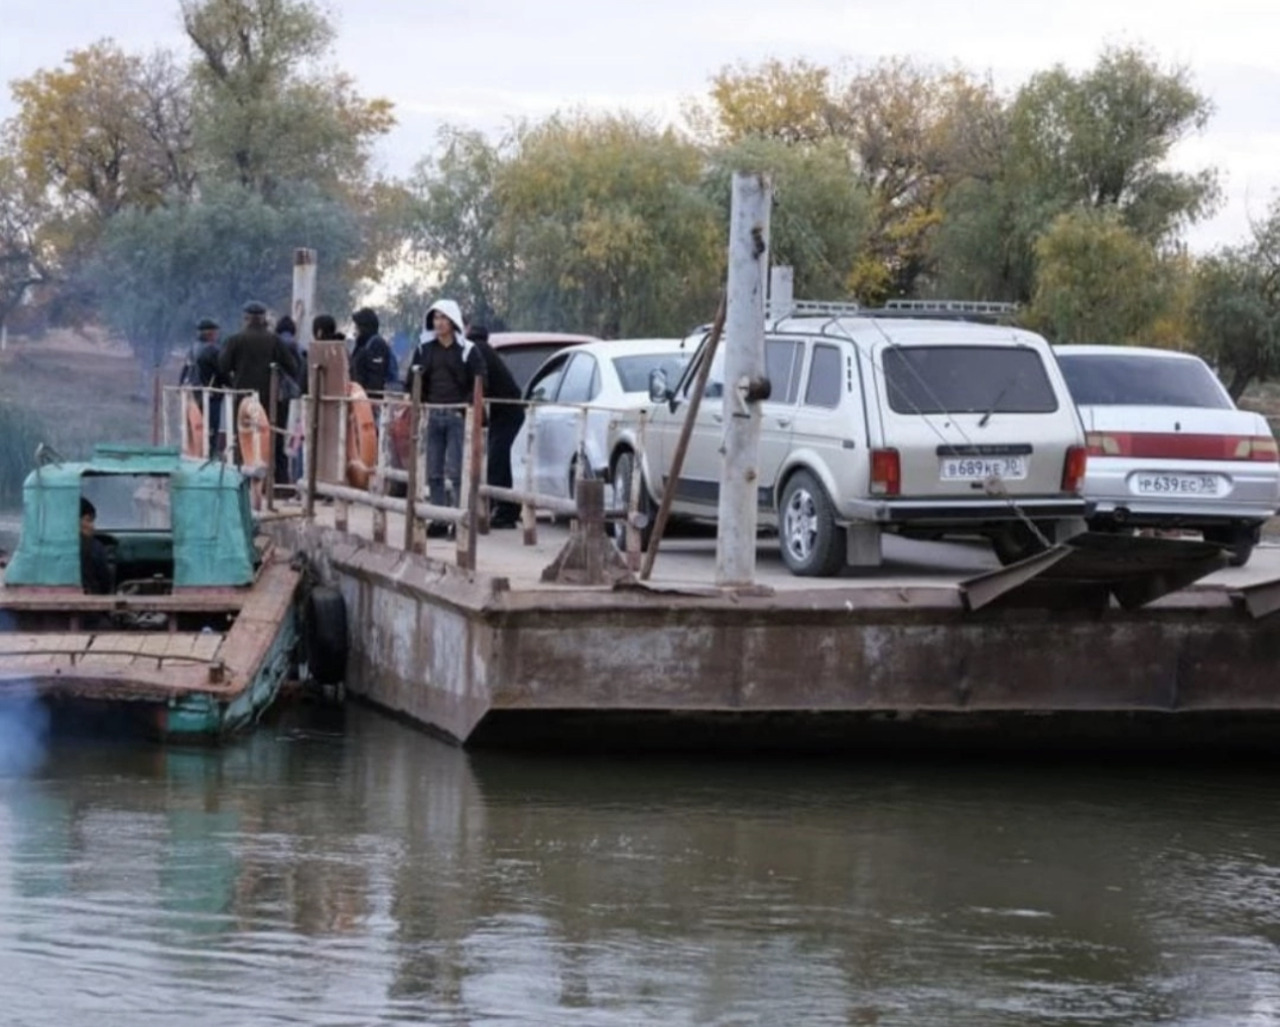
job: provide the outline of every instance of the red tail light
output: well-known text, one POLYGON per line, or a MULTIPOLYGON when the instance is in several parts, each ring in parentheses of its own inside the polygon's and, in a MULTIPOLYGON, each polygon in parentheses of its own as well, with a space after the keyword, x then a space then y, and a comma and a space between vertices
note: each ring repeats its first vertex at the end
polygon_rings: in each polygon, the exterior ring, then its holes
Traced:
POLYGON ((873 449, 871 453, 871 472, 870 491, 873 495, 896 496, 901 493, 901 470, 899 452, 895 449, 873 449))
POLYGON ((1083 446, 1070 446, 1066 452, 1061 485, 1062 491, 1068 493, 1077 493, 1081 491, 1087 468, 1087 460, 1090 450, 1083 446))
POLYGON ((1183 460, 1247 460, 1259 462, 1280 462, 1280 450, 1272 436, 1208 435, 1203 434, 1095 432, 1087 435, 1088 451, 1091 456, 1183 460))

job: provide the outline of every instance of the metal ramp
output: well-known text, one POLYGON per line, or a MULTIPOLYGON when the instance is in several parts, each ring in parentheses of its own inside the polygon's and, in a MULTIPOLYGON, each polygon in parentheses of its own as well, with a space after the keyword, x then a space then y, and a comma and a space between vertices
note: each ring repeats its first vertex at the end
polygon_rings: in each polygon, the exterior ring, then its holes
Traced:
MULTIPOLYGON (((1105 609, 1113 598, 1122 609, 1135 609, 1184 588, 1227 565, 1227 555, 1220 546, 1202 541, 1085 532, 1018 563, 962 581, 960 587, 966 610, 975 611, 992 605, 1070 609, 1105 609)), ((1280 608, 1280 584, 1272 583, 1275 592, 1273 609, 1280 608)))

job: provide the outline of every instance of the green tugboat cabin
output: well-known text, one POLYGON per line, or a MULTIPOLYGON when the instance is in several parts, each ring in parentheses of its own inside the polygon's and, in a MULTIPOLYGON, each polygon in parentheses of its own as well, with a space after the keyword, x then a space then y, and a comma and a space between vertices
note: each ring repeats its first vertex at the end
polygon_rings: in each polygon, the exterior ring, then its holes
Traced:
POLYGON ((284 682, 298 673, 301 573, 289 557, 256 534, 248 479, 232 464, 188 458, 171 448, 100 444, 87 462, 42 458, 24 483, 21 540, 4 570, 0 598, 0 690, 33 691, 51 707, 129 723, 161 738, 219 739, 252 725, 275 700, 284 682), (93 589, 83 581, 82 545, 99 558, 93 589), (92 542, 81 537, 81 511, 94 510, 92 542))

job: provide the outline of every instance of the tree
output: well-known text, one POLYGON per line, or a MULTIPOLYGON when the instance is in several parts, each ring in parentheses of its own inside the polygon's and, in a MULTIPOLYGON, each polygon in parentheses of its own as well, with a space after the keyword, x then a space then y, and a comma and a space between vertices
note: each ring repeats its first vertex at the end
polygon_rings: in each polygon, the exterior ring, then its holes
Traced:
POLYGON ((4 325, 13 311, 27 296, 29 290, 49 280, 48 259, 40 240, 40 230, 47 213, 40 191, 34 187, 23 173, 17 160, 10 154, 0 153, 0 325, 4 325))
MULTIPOLYGON (((419 163, 409 186, 412 199, 408 214, 410 247, 435 269, 439 278, 435 286, 439 293, 456 298, 475 320, 490 323, 510 308, 513 271, 512 255, 503 237, 505 229, 496 188, 507 155, 481 133, 447 126, 439 133, 437 155, 419 163)), ((423 296, 401 296, 400 305, 426 306, 423 296)))
POLYGON ((724 225, 702 188, 703 158, 697 147, 632 115, 554 117, 517 133, 512 157, 500 169, 495 190, 502 216, 501 239, 516 266, 508 321, 532 327, 582 330, 609 337, 682 333, 709 317, 724 270, 724 225))
POLYGON ((360 190, 366 183, 371 145, 395 124, 390 101, 363 98, 355 91, 352 78, 324 67, 335 32, 318 7, 307 0, 181 0, 183 26, 199 57, 194 65, 197 139, 206 171, 213 177, 231 180, 267 195, 300 182, 313 182, 329 192, 360 190))
POLYGON ((735 144, 751 138, 763 138, 790 144, 819 141, 838 134, 839 112, 833 98, 830 70, 800 59, 787 63, 771 58, 754 68, 743 64, 724 68, 712 78, 709 101, 686 104, 686 119, 697 134, 710 144, 735 144))
POLYGON ((117 215, 108 226, 90 271, 101 298, 101 311, 108 324, 125 337, 144 366, 158 366, 171 350, 189 340, 198 317, 211 315, 225 325, 237 324, 243 302, 258 298, 284 313, 291 303, 293 249, 302 245, 318 250, 322 263, 317 301, 320 308, 341 309, 350 291, 350 268, 340 262, 327 274, 323 262, 342 252, 357 228, 347 208, 306 186, 274 204, 248 188, 234 184, 214 184, 202 190, 201 198, 150 210, 134 208, 117 215))
POLYGON ((804 146, 792 146, 778 140, 754 137, 712 152, 708 188, 718 207, 721 224, 729 224, 732 174, 736 171, 769 173, 774 187, 774 201, 770 226, 770 263, 794 267, 796 297, 814 299, 842 299, 850 293, 850 282, 867 238, 872 200, 856 177, 848 148, 835 138, 804 146))
POLYGON ((1080 210, 1059 216, 1035 246, 1039 273, 1030 319, 1052 339, 1062 343, 1131 343, 1141 340, 1169 300, 1161 265, 1154 248, 1125 226, 1116 211, 1080 210))

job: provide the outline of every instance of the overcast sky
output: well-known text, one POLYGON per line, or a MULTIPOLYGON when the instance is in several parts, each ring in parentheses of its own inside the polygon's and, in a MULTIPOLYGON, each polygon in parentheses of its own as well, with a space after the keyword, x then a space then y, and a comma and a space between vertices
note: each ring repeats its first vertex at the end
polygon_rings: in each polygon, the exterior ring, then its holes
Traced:
MULTIPOLYGON (((802 56, 821 63, 867 63, 897 53, 991 74, 999 87, 1012 90, 1032 73, 1060 62, 1076 70, 1089 67, 1106 44, 1144 44, 1164 62, 1186 64, 1216 109, 1207 131, 1181 144, 1174 157, 1180 167, 1218 166, 1226 198, 1216 217, 1192 230, 1187 240, 1198 251, 1245 239, 1250 219, 1262 216, 1280 182, 1280 0, 1077 0, 1069 4, 1039 0, 913 0, 909 3, 860 0, 367 0, 331 0, 327 7, 340 31, 336 59, 366 93, 393 100, 400 123, 378 149, 382 170, 401 175, 431 149, 438 126, 451 122, 498 132, 514 119, 580 106, 646 111, 661 119, 678 119, 682 100, 705 93, 709 76, 726 64, 802 56)), ((175 0, 0 0, 0 79, 6 82, 60 62, 68 51, 110 35, 131 52, 167 47, 186 53, 175 0)), ((0 97, 0 117, 13 112, 7 89, 0 97)))

